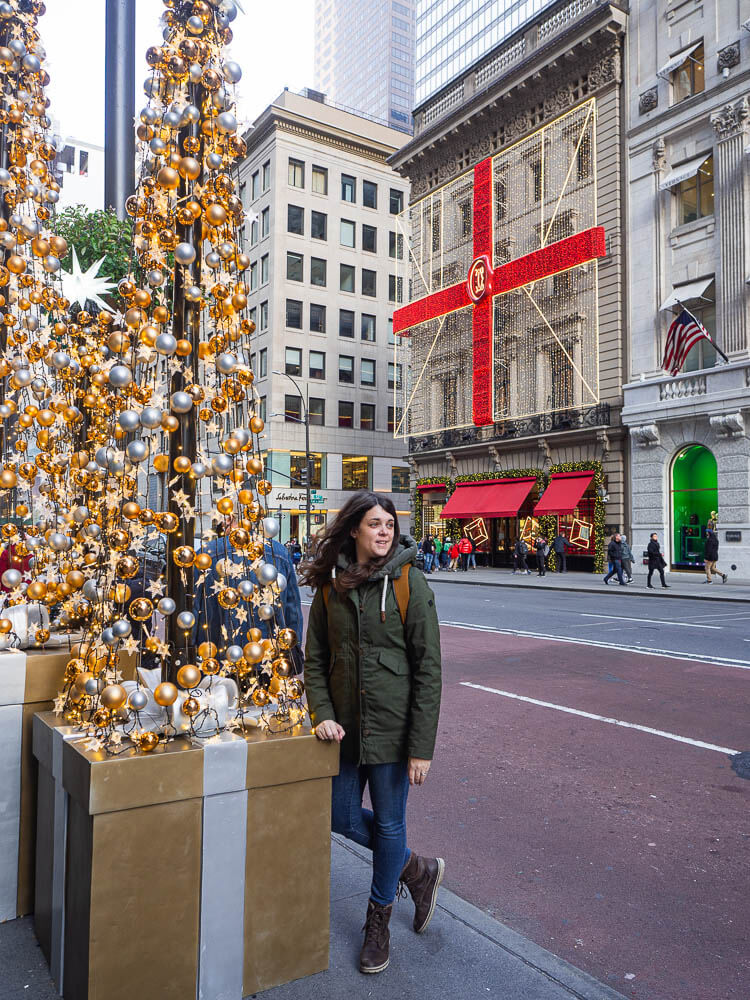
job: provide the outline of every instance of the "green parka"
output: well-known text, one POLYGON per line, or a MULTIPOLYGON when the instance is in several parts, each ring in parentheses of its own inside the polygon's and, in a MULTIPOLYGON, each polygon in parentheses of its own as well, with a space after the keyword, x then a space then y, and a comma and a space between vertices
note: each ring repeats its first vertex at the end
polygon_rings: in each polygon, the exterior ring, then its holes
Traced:
MULTIPOLYGON (((409 574, 410 596, 405 626, 402 622, 392 583, 406 564, 416 561, 417 547, 413 539, 402 535, 395 555, 363 585, 342 595, 330 586, 327 607, 322 589, 317 590, 311 607, 306 640, 305 686, 313 725, 326 720, 336 720, 346 732, 341 748, 342 758, 357 764, 389 763, 414 757, 430 760, 433 756, 440 707, 441 691, 440 636, 434 597, 422 573, 412 567, 409 574), (381 604, 385 599, 385 623, 381 619, 381 604)), ((341 571, 350 565, 345 556, 338 557, 341 571)))

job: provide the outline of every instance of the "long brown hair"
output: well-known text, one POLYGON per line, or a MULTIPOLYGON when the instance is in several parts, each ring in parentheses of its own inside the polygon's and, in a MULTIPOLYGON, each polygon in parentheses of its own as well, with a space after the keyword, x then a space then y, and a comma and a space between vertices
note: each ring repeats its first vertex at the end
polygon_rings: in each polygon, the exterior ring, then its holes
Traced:
POLYGON ((399 545, 400 531, 396 511, 391 499, 366 491, 361 491, 353 495, 340 510, 334 520, 314 542, 312 560, 302 565, 299 575, 301 583, 317 589, 326 583, 332 582, 339 594, 356 588, 390 560, 399 545), (380 506, 394 519, 394 542, 386 555, 363 564, 356 562, 356 543, 351 533, 361 522, 368 512, 376 506, 380 506), (340 553, 347 556, 350 563, 349 569, 337 572, 336 577, 332 580, 332 569, 337 566, 340 553))

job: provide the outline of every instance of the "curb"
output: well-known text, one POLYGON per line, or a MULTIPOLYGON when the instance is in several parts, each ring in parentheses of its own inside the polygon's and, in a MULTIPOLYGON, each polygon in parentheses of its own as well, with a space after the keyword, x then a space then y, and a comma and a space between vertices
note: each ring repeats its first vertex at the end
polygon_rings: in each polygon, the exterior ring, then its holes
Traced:
MULTIPOLYGON (((511 587, 521 589, 531 585, 527 583, 522 583, 513 581, 503 582, 442 578, 430 573, 426 578, 430 586, 436 583, 441 583, 470 586, 483 586, 499 588, 511 587)), ((720 601, 726 603, 750 603, 750 597, 725 596, 719 597, 712 597, 698 593, 691 593, 676 592, 660 596, 666 599, 682 599, 712 602, 720 601)), ((568 587, 545 584, 534 588, 538 591, 550 591, 576 594, 581 593, 599 594, 603 592, 601 587, 584 586, 580 587, 568 587)), ((620 593, 620 596, 645 596, 640 588, 636 589, 625 587, 625 593, 620 593)), ((656 594, 651 597, 656 598, 656 594)))
MULTIPOLYGON (((442 886, 437 906, 451 917, 485 938, 522 963, 538 972, 555 984, 565 989, 574 1000, 628 1000, 625 996, 511 929, 479 908, 442 886)), ((357 846, 337 835, 331 835, 334 842, 369 865, 370 856, 359 850, 357 846)))

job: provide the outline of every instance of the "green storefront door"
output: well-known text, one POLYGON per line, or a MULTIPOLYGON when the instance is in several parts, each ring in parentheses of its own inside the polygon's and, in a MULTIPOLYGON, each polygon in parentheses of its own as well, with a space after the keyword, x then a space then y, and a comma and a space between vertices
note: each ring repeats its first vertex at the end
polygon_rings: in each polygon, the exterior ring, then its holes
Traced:
POLYGON ((672 564, 674 568, 693 568, 700 569, 702 565, 706 528, 714 512, 718 511, 717 466, 716 459, 710 451, 701 445, 692 445, 676 456, 672 469, 672 564))

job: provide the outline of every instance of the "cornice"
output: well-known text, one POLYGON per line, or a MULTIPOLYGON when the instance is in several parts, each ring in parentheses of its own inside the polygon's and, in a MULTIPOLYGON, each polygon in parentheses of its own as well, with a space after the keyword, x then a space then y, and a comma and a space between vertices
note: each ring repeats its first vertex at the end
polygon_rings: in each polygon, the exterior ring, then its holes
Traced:
POLYGON ((250 134, 248 144, 248 155, 252 155, 252 151, 264 142, 269 135, 278 132, 294 135, 356 155, 362 158, 387 166, 389 157, 392 153, 392 147, 385 147, 380 144, 369 145, 323 127, 316 127, 307 120, 291 117, 272 107, 272 113, 250 134))

